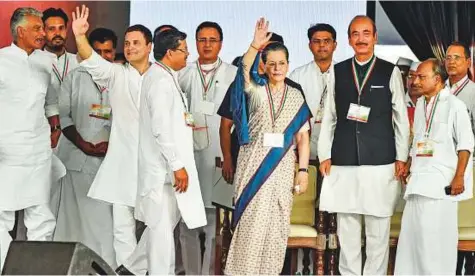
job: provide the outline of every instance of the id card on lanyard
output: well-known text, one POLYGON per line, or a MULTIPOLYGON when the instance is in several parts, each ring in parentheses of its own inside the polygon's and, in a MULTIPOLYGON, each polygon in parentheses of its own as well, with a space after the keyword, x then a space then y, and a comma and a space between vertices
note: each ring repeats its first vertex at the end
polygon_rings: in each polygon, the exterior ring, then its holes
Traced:
POLYGON ((417 141, 416 146, 416 157, 432 157, 435 151, 434 146, 434 141, 429 138, 430 133, 432 129, 435 113, 439 100, 440 92, 435 98, 433 103, 429 112, 429 117, 427 114, 428 102, 427 104, 426 99, 424 99, 425 107, 424 113, 426 120, 425 119, 426 124, 426 128, 424 136, 421 140, 417 141))
MULTIPOLYGON (((202 98, 199 102, 197 108, 197 112, 207 115, 211 116, 215 114, 215 105, 213 101, 208 99, 208 92, 210 91, 216 76, 217 72, 220 67, 222 63, 221 59, 219 57, 218 59, 216 67, 211 70, 207 72, 204 72, 199 61, 196 61, 196 64, 200 78, 201 83, 203 92, 202 93, 202 98), (206 75, 211 74, 208 83, 206 80, 206 75)), ((216 88, 216 81, 215 86, 216 88)))
POLYGON ((370 112, 371 108, 366 106, 360 105, 360 99, 363 89, 367 82, 374 68, 376 61, 376 57, 373 57, 371 61, 370 60, 370 65, 361 83, 360 84, 356 69, 356 61, 354 57, 352 64, 352 69, 354 80, 356 87, 358 95, 358 103, 351 103, 348 110, 347 119, 359 122, 366 123, 368 122, 370 112))
POLYGON ((109 105, 105 105, 103 101, 103 93, 107 92, 105 87, 101 87, 96 84, 95 84, 98 91, 100 95, 100 104, 92 104, 89 112, 89 116, 92 117, 105 120, 110 120, 112 111, 111 107, 109 105))

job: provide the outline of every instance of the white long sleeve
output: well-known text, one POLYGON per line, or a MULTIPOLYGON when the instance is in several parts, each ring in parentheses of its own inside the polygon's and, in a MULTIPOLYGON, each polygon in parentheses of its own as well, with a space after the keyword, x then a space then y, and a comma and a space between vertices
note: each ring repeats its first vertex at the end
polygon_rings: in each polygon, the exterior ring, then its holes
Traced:
POLYGON ((399 68, 395 66, 390 79, 390 84, 389 84, 392 95, 393 123, 394 131, 395 135, 396 151, 396 160, 406 162, 408 157, 409 151, 409 138, 410 132, 409 125, 409 121, 407 113, 407 108, 404 97, 405 93, 401 74, 399 68))
POLYGON ((172 130, 174 123, 171 116, 173 107, 178 104, 182 106, 182 102, 176 103, 176 98, 172 93, 177 93, 173 83, 169 82, 164 79, 159 80, 155 80, 148 83, 148 87, 144 87, 148 93, 146 96, 146 108, 148 108, 151 122, 152 133, 156 140, 159 150, 172 170, 175 171, 184 167, 184 163, 178 158, 177 145, 173 135, 173 130, 172 130))

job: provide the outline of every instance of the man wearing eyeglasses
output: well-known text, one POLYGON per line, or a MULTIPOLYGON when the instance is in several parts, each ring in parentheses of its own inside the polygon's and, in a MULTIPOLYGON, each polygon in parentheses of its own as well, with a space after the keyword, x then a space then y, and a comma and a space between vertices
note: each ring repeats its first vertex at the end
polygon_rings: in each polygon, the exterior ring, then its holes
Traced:
POLYGON ((450 88, 451 93, 456 96, 466 104, 470 117, 472 125, 472 129, 475 125, 475 83, 468 78, 468 73, 471 63, 471 56, 469 48, 464 44, 460 42, 453 42, 448 48, 446 53, 445 66, 448 75, 448 79, 445 84, 450 88))
POLYGON ((214 22, 205 21, 196 28, 196 45, 199 57, 195 62, 189 63, 187 67, 180 71, 179 78, 180 87, 186 93, 195 122, 195 126, 193 130, 193 137, 195 156, 202 196, 206 209, 208 223, 205 227, 194 229, 188 229, 184 223, 180 223, 180 242, 182 247, 183 261, 186 274, 197 275, 214 274, 214 267, 215 213, 211 200, 213 184, 220 180, 221 174, 216 172, 216 157, 222 157, 219 136, 220 117, 216 112, 223 100, 227 90, 234 79, 238 68, 222 61, 219 57, 223 39, 223 33, 220 25, 214 22), (205 249, 202 263, 201 256, 200 235, 205 235, 205 249))
MULTIPOLYGON (((445 67, 448 74, 448 78, 445 85, 450 88, 451 93, 464 102, 467 108, 469 114, 472 127, 472 132, 475 125, 475 83, 468 78, 468 73, 471 63, 470 59, 471 57, 470 51, 468 47, 462 43, 458 42, 454 42, 447 48, 445 63, 445 67)), ((459 253, 459 261, 463 261, 463 260, 467 254, 459 253)))
POLYGON ((456 267, 458 235, 457 212, 458 201, 469 199, 473 197, 471 154, 474 148, 474 139, 470 126, 470 120, 464 103, 452 94, 444 83, 447 76, 441 63, 435 59, 428 59, 418 67, 414 83, 424 95, 417 101, 414 125, 414 137, 409 159, 404 174, 404 180, 410 171, 411 176, 404 195, 406 202, 402 218, 396 258, 394 275, 454 275, 456 267))

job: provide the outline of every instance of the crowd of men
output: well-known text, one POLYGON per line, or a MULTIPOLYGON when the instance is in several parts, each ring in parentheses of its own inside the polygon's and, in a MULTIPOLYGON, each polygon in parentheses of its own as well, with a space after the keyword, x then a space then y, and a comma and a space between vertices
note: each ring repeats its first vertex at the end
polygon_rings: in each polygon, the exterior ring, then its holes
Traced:
MULTIPOLYGON (((197 27, 195 35, 198 59, 188 63, 187 35, 170 25, 159 26, 153 33, 143 25, 131 25, 125 32, 123 53, 125 62, 116 56, 117 36, 111 29, 97 28, 89 32, 88 8, 84 6, 73 12, 71 24, 63 10, 52 8, 40 12, 32 8, 19 8, 12 14, 10 25, 13 42, 0 50, 0 251, 2 267, 12 238, 9 233, 15 225, 15 211, 23 210, 28 240, 79 241, 95 251, 120 274, 176 274, 214 274, 214 244, 216 221, 211 199, 213 185, 222 177, 232 184, 239 148, 233 126, 229 87, 235 78, 237 67, 222 60, 219 56, 224 36, 218 23, 205 21, 197 27), (78 54, 69 53, 65 47, 67 28, 72 26, 78 54), (139 238, 137 220, 143 222, 146 227, 139 238), (222 160, 222 174, 215 169, 217 156, 222 160), (201 244, 202 236, 205 244, 203 259, 201 244), (175 261, 175 249, 182 252, 175 261), (155 60, 148 59, 152 52, 155 60), (174 265, 182 262, 183 268, 174 265)), ((457 201, 472 198, 472 157, 474 148, 475 84, 467 76, 471 62, 469 48, 460 42, 453 42, 447 50, 444 62, 432 59, 421 62, 406 62, 397 66, 374 55, 377 33, 374 22, 366 16, 356 16, 349 24, 347 36, 355 56, 337 63, 332 58, 337 46, 337 33, 331 25, 323 23, 308 28, 309 49, 315 58, 291 73, 289 79, 301 85, 313 116, 311 123, 311 161, 319 166, 322 177, 319 210, 337 213, 340 252, 339 267, 341 274, 385 275, 388 267, 390 222, 402 188, 406 200, 395 266, 395 274, 454 274, 457 259, 457 201), (363 230, 366 238, 366 261, 362 267, 361 239, 363 230)), ((284 43, 282 36, 273 33, 271 40, 284 43)))

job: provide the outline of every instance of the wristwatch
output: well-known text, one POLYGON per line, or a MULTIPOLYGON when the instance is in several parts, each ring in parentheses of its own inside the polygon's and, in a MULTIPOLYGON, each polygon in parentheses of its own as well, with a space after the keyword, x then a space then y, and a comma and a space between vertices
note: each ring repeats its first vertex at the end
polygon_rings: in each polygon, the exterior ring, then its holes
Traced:
POLYGON ((59 125, 55 125, 57 126, 51 126, 51 132, 53 132, 57 130, 61 130, 61 126, 59 125))
POLYGON ((300 172, 304 172, 308 173, 308 168, 299 168, 298 172, 299 171, 300 172))

